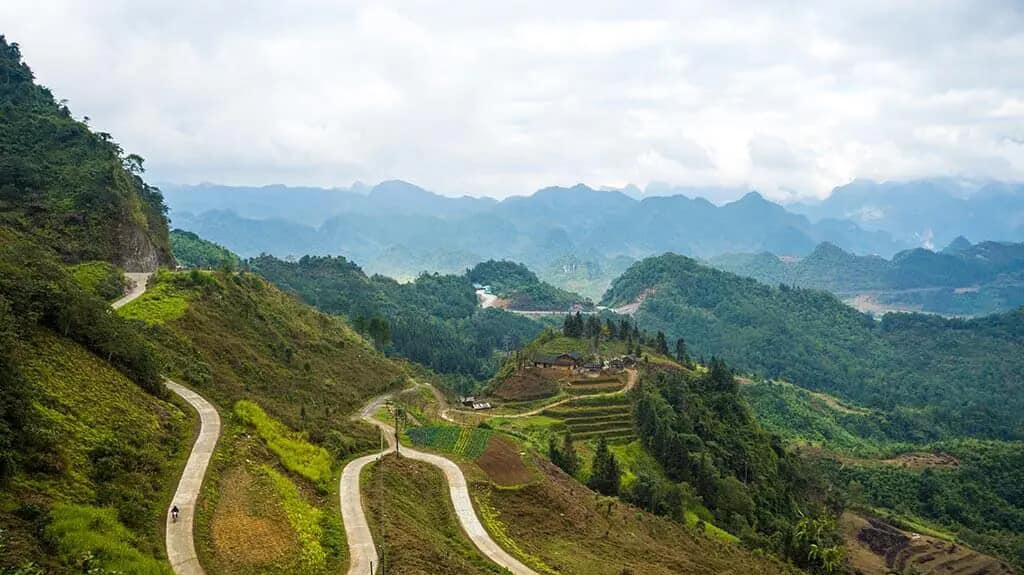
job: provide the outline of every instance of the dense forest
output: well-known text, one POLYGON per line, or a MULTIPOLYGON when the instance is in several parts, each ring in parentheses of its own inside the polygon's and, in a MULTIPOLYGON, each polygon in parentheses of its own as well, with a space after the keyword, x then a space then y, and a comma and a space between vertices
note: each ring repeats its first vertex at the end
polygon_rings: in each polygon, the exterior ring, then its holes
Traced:
POLYGON ((487 378, 496 368, 495 350, 512 350, 535 336, 543 327, 536 321, 497 309, 479 309, 471 281, 464 276, 423 274, 413 282, 403 283, 381 276, 366 276, 358 265, 343 258, 306 256, 292 263, 266 255, 247 260, 251 269, 267 278, 281 288, 299 295, 303 300, 323 311, 346 316, 357 330, 366 333, 382 347, 443 373, 460 374, 477 378, 487 378))
POLYGON ((761 428, 741 395, 732 372, 721 360, 714 359, 705 373, 674 369, 646 369, 641 387, 636 391, 634 414, 638 434, 644 446, 661 464, 669 482, 659 487, 660 482, 647 479, 637 482, 643 492, 634 487, 633 498, 640 503, 657 508, 658 500, 673 492, 672 482, 680 482, 683 492, 692 494, 714 513, 715 523, 738 535, 751 545, 778 553, 805 567, 831 573, 842 563, 843 551, 834 527, 834 518, 841 510, 842 500, 812 478, 799 459, 785 449, 779 437, 770 435, 761 428), (799 536, 802 522, 820 525, 814 540, 799 536))
POLYGON ((478 264, 466 272, 466 277, 473 283, 490 287, 492 293, 509 302, 509 308, 519 310, 539 310, 562 311, 567 310, 575 304, 582 304, 592 308, 591 302, 578 295, 542 282, 535 273, 522 264, 509 261, 500 261, 490 260, 478 264))
POLYGON ((737 368, 762 376, 783 379, 811 389, 826 391, 897 416, 922 421, 928 425, 907 425, 907 429, 929 428, 936 437, 964 435, 997 438, 1020 438, 1022 431, 1024 399, 1020 375, 1024 370, 1024 310, 969 320, 910 314, 887 314, 880 322, 849 307, 826 292, 783 286, 776 288, 707 267, 683 256, 669 254, 637 263, 613 284, 604 301, 612 305, 633 301, 642 293, 649 293, 636 317, 641 325, 665 332, 671 339, 684 337, 693 356, 721 356, 737 368))
POLYGON ((104 260, 126 266, 168 264, 171 258, 167 237, 166 209, 161 192, 143 181, 143 158, 125 153, 108 133, 90 131, 87 122, 74 119, 65 102, 58 102, 47 88, 37 85, 31 70, 21 59, 19 47, 0 36, 0 151, 0 223, 30 236, 60 254, 64 261, 104 260))

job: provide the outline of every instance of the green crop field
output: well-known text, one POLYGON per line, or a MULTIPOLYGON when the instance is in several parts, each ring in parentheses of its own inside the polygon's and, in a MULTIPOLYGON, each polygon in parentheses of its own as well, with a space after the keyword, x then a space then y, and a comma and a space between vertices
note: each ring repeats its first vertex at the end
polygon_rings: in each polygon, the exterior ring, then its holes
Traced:
POLYGON ((429 447, 436 450, 475 459, 481 456, 486 449, 491 435, 490 431, 477 428, 460 427, 447 425, 432 425, 409 429, 407 433, 414 445, 429 447))

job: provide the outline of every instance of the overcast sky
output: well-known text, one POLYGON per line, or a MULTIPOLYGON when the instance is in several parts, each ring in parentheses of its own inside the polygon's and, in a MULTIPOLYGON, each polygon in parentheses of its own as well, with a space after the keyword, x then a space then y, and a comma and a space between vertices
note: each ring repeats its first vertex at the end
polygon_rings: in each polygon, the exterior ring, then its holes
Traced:
POLYGON ((355 180, 407 179, 440 193, 503 196, 582 181, 593 186, 659 181, 683 185, 757 189, 779 200, 794 195, 823 195, 854 178, 893 179, 948 175, 1020 180, 1024 174, 1024 2, 941 2, 858 1, 843 10, 793 2, 560 2, 271 1, 3 0, 0 4, 0 32, 18 44, 37 77, 97 129, 110 132, 127 150, 146 157, 150 181, 346 186, 355 180))

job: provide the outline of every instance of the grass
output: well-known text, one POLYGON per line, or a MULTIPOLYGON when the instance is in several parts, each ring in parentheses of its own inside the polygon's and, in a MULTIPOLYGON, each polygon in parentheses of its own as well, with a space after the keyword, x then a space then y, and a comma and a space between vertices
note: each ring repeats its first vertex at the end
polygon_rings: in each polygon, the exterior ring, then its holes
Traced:
POLYGON ((364 504, 375 541, 382 543, 386 572, 393 574, 453 575, 498 575, 505 572, 481 554, 463 532, 451 507, 447 484, 439 470, 425 463, 389 456, 382 463, 369 466, 361 477, 364 504))
POLYGON ((484 482, 471 482, 470 488, 482 519, 492 536, 535 569, 542 565, 556 574, 619 575, 626 573, 665 575, 680 573, 734 573, 757 574, 798 572, 773 559, 753 553, 739 546, 684 526, 669 519, 655 516, 614 499, 596 495, 543 460, 537 460, 540 479, 520 488, 497 488, 484 482))
POLYGON ((298 489, 288 478, 264 464, 260 469, 269 479, 282 502, 289 523, 296 533, 300 547, 297 574, 310 575, 321 572, 326 565, 327 555, 322 542, 324 535, 322 512, 305 501, 298 489))
MULTIPOLYGON (((163 515, 171 500, 176 478, 188 454, 190 417, 175 404, 154 398, 111 366, 77 344, 42 329, 21 344, 23 374, 39 395, 32 407, 38 418, 36 425, 45 432, 45 444, 32 447, 30 457, 32 471, 22 470, 0 493, 0 523, 17 541, 35 537, 39 525, 15 520, 9 513, 14 511, 44 518, 47 507, 64 505, 92 506, 113 511, 115 519, 132 533, 131 545, 144 555, 157 560, 165 556, 161 528, 163 515)), ((26 550, 26 558, 38 559, 33 550, 26 550)))
POLYGON ((278 456, 282 464, 286 469, 303 477, 314 483, 322 491, 327 491, 329 482, 332 478, 332 458, 326 449, 308 442, 303 435, 292 430, 269 416, 255 402, 243 400, 235 403, 234 413, 241 421, 254 427, 271 452, 278 456))
POLYGON ((60 559, 66 565, 81 565, 84 572, 91 573, 102 568, 104 573, 118 573, 126 575, 171 575, 172 571, 167 563, 143 554, 133 546, 135 535, 118 521, 116 510, 85 505, 60 504, 51 509, 51 523, 45 528, 45 535, 55 548, 60 559))
MULTIPOLYGON (((189 290, 182 288, 178 283, 167 281, 158 281, 148 289, 145 293, 118 310, 119 314, 128 319, 140 320, 148 325, 159 325, 182 317, 188 309, 190 300, 196 295, 189 290)), ((163 272, 165 276, 170 272, 163 272)))
POLYGON ((186 311, 178 317, 147 327, 147 338, 156 345, 164 372, 191 384, 205 396, 219 405, 232 405, 240 399, 255 401, 267 414, 291 428, 308 432, 311 443, 325 443, 333 430, 368 441, 373 433, 351 421, 349 415, 371 397, 403 386, 407 379, 405 366, 385 358, 340 319, 319 312, 275 288, 256 275, 247 273, 227 274, 220 272, 174 272, 158 275, 153 291, 171 284, 187 284, 191 293, 186 311))
POLYGON ((438 451, 449 453, 472 459, 480 457, 486 449, 492 433, 488 430, 477 428, 447 425, 430 425, 428 426, 412 428, 407 431, 407 435, 414 445, 429 447, 438 451))
POLYGON ((69 268, 72 277, 76 283, 88 291, 99 296, 108 301, 114 301, 123 294, 126 282, 122 271, 108 262, 102 261, 91 261, 75 265, 69 268))

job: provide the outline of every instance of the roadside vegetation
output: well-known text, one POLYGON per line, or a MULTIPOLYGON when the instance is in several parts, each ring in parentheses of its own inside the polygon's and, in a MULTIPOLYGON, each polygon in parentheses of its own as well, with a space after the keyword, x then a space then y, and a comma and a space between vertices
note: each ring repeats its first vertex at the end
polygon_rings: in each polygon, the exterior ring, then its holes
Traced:
POLYGON ((332 460, 330 454, 322 447, 311 444, 304 437, 271 418, 254 402, 243 400, 235 403, 234 414, 242 422, 253 426, 270 451, 276 455, 286 469, 303 477, 310 481, 323 491, 327 491, 332 477, 332 460))

